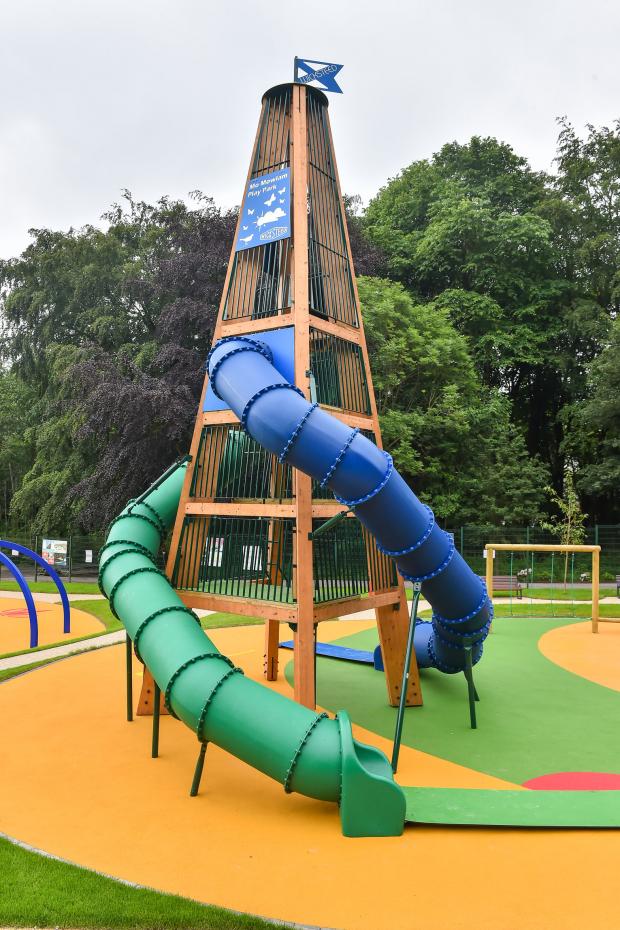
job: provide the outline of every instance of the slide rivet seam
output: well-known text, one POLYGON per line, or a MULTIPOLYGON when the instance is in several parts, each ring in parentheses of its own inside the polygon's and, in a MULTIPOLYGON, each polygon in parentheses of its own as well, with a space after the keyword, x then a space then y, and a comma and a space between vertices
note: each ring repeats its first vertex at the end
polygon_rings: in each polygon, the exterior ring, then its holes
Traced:
POLYGON ((292 793, 291 784, 296 766, 299 760, 302 751, 310 736, 322 719, 329 719, 328 714, 323 712, 315 718, 308 728, 296 750, 291 761, 284 780, 284 789, 285 793, 292 793))
POLYGON ((217 692, 225 682, 235 674, 244 674, 243 670, 239 667, 233 666, 226 671, 223 675, 216 683, 212 689, 204 705, 200 715, 196 731, 199 742, 204 742, 204 728, 206 721, 208 710, 217 692))
POLYGON ((377 547, 380 552, 385 555, 393 558, 397 558, 411 553, 417 550, 426 542, 430 535, 435 524, 435 520, 434 513, 428 505, 424 505, 429 515, 429 522, 422 536, 412 545, 399 550, 390 550, 383 547, 377 542, 377 547))
POLYGON ((171 605, 159 609, 147 616, 139 625, 134 636, 133 641, 134 652, 138 660, 144 664, 144 661, 139 651, 139 642, 144 630, 153 619, 166 613, 171 612, 181 612, 186 613, 193 617, 202 630, 200 619, 194 611, 183 605, 171 605))
POLYGON ((275 384, 267 385, 255 393, 247 402, 240 417, 241 423, 244 429, 247 429, 247 420, 254 402, 267 393, 273 390, 282 389, 290 390, 298 394, 305 400, 305 396, 301 390, 297 387, 288 383, 277 383, 275 384))
POLYGON ((383 490, 392 474, 394 466, 392 457, 386 451, 382 450, 388 464, 386 472, 382 480, 372 491, 360 498, 352 500, 348 500, 340 497, 336 494, 333 495, 339 503, 351 508, 355 508, 369 501, 383 490))
POLYGON ((234 665, 231 660, 220 652, 209 652, 200 654, 191 658, 182 664, 172 675, 166 687, 164 697, 164 701, 166 708, 171 715, 178 719, 177 715, 172 708, 170 702, 172 689, 181 673, 196 662, 206 659, 218 659, 223 661, 233 669, 234 665))
POLYGON ((318 403, 314 403, 309 407, 301 418, 279 456, 278 457, 278 461, 283 464, 296 441, 299 436, 304 425, 312 412, 319 406, 318 403))
POLYGON ((330 467, 320 483, 320 488, 325 488, 337 469, 341 463, 348 449, 356 435, 360 432, 359 428, 354 428, 341 449, 333 463, 330 467))

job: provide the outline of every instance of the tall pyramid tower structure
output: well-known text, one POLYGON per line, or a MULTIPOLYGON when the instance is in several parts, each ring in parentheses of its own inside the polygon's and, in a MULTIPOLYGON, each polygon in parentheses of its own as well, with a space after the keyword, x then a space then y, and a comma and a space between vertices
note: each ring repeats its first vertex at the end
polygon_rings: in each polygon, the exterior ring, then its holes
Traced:
MULTIPOLYGON (((247 434, 234 414, 214 393, 206 377, 190 450, 191 458, 173 532, 167 565, 167 576, 186 605, 265 619, 265 677, 277 679, 280 625, 294 630, 294 696, 303 705, 315 707, 315 645, 317 625, 322 621, 374 609, 383 653, 389 702, 398 704, 408 628, 408 608, 403 586, 391 559, 381 554, 359 522, 351 514, 317 535, 318 528, 344 509, 327 490, 262 448, 247 434)), ((327 97, 310 86, 294 83, 273 87, 264 96, 245 191, 213 339, 250 334, 269 344, 276 367, 310 399, 381 446, 381 436, 329 121, 327 97)), ((422 703, 416 668, 409 675, 407 704, 422 703)))

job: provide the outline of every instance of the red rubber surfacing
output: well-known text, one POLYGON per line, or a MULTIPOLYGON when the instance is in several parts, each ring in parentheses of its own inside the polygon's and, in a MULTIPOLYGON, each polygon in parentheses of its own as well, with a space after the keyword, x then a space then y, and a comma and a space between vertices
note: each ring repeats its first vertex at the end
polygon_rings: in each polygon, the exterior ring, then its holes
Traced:
POLYGON ((523 782, 523 787, 539 790, 620 790, 620 774, 593 772, 558 772, 536 777, 523 782))

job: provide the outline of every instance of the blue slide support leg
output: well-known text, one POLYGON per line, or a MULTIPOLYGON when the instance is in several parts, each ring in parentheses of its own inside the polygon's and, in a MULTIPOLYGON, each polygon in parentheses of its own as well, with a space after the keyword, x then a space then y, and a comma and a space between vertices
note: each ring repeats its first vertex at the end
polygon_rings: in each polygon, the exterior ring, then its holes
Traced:
POLYGON ((307 400, 299 389, 290 383, 275 369, 270 348, 258 339, 242 336, 220 340, 212 349, 207 364, 213 392, 231 407, 250 436, 278 457, 331 489, 339 503, 354 509, 355 515, 374 537, 381 552, 394 558, 403 578, 422 584, 422 595, 433 606, 433 620, 416 624, 415 651, 419 667, 434 667, 446 673, 464 672, 467 659, 464 645, 472 645, 472 663, 479 661, 492 617, 492 609, 483 581, 472 571, 455 548, 453 539, 439 527, 430 508, 422 504, 394 467, 392 457, 361 434, 307 400))

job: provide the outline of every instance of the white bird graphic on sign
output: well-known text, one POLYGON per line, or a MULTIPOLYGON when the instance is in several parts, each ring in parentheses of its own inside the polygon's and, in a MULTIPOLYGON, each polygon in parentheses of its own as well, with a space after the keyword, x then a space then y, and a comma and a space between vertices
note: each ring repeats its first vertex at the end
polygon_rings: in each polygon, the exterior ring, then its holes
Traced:
POLYGON ((250 234, 249 236, 240 238, 240 241, 246 243, 250 242, 253 238, 253 235, 255 234, 250 234))
POLYGON ((264 202, 266 206, 270 207, 275 201, 276 197, 275 198, 275 194, 272 193, 271 197, 267 200, 264 202))
POLYGON ((284 203, 284 198, 280 198, 282 199, 279 199, 279 203, 281 204, 284 203))
POLYGON ((247 232, 248 226, 242 226, 242 230, 247 232))
POLYGON ((286 188, 281 188, 283 189, 278 190, 278 194, 280 195, 285 193, 286 188))
POLYGON ((249 208, 248 211, 248 215, 253 215, 255 211, 254 209, 250 210, 249 208))

